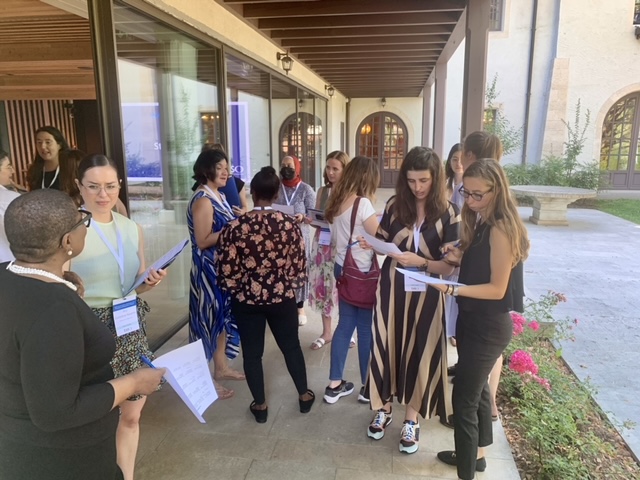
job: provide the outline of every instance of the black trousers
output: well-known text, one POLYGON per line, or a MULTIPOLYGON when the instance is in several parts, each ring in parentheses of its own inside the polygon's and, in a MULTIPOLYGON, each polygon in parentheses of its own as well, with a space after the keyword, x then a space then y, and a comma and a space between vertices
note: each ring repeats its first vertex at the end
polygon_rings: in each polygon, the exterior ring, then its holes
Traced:
POLYGON ((478 447, 484 447, 493 443, 490 393, 488 383, 488 377, 497 359, 501 355, 511 339, 513 327, 509 313, 493 314, 482 314, 460 311, 457 322, 456 337, 459 356, 453 390, 454 430, 458 478, 465 480, 474 479, 478 447))
POLYGON ((242 346, 244 370, 247 382, 255 402, 259 405, 265 403, 265 392, 262 359, 264 351, 265 331, 267 323, 285 360, 287 368, 299 395, 303 395, 307 390, 307 379, 305 362, 298 336, 298 315, 295 299, 288 299, 280 303, 265 305, 251 305, 232 299, 232 312, 237 324, 242 346))

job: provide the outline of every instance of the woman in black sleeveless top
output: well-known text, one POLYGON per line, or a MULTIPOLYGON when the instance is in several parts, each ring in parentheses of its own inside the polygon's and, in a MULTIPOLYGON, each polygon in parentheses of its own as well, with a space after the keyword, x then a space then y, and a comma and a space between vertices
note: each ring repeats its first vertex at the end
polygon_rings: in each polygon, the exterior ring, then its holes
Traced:
POLYGON ((446 259, 453 264, 460 264, 459 287, 439 285, 434 287, 448 294, 457 296, 459 311, 456 333, 459 356, 453 392, 455 451, 440 452, 437 458, 446 463, 457 466, 458 478, 465 480, 472 480, 476 471, 484 471, 486 464, 483 448, 492 443, 491 401, 487 378, 494 364, 510 341, 513 327, 509 313, 512 306, 510 287, 514 267, 526 258, 529 248, 527 233, 510 194, 507 180, 498 162, 492 159, 481 159, 473 163, 465 170, 461 192, 466 199, 462 211, 461 248, 447 247, 446 259))

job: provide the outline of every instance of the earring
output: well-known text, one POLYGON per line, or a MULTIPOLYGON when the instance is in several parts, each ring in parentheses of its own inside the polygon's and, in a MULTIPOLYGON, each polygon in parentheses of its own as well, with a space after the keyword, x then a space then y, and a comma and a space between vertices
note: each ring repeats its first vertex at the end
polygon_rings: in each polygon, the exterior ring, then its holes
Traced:
POLYGON ((72 256, 73 255, 73 251, 72 250, 68 250, 68 253, 67 251, 68 256, 72 256))

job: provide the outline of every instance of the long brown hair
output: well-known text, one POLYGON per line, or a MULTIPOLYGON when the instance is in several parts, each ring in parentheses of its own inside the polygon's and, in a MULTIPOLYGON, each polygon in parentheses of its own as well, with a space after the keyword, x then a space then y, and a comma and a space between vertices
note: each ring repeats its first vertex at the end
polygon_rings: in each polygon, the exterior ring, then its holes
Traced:
POLYGON ((500 162, 503 154, 503 148, 502 143, 496 135, 483 131, 475 131, 470 134, 464 139, 463 146, 463 153, 471 152, 475 155, 476 159, 487 158, 495 159, 496 161, 500 162))
MULTIPOLYGON (((343 170, 350 161, 349 155, 342 151, 337 150, 332 152, 327 155, 326 162, 332 159, 338 160, 342 164, 343 170)), ((330 186, 331 185, 328 178, 326 172, 326 168, 323 172, 323 178, 326 186, 330 186)))
MULTIPOLYGON (((512 255, 512 266, 527 259, 530 245, 527 231, 520 217, 514 201, 509 189, 509 184, 503 169, 497 161, 493 159, 484 158, 478 160, 470 165, 464 173, 463 178, 477 178, 485 181, 493 194, 492 199, 486 210, 486 215, 481 219, 486 223, 501 230, 510 240, 512 255)), ((478 216, 465 202, 461 215, 462 222, 461 233, 461 247, 464 251, 470 246, 473 240, 478 216)))
POLYGON ((432 149, 424 147, 414 147, 407 154, 402 163, 396 186, 396 214, 399 221, 407 227, 414 225, 417 220, 416 198, 408 186, 408 171, 428 171, 431 175, 431 184, 425 202, 426 223, 432 224, 444 214, 448 207, 444 168, 441 160, 432 149))
POLYGON ((380 180, 380 175, 377 163, 368 157, 362 156, 355 156, 346 166, 339 181, 332 189, 332 193, 329 198, 325 212, 325 217, 328 222, 332 224, 345 200, 354 194, 372 200, 380 180))

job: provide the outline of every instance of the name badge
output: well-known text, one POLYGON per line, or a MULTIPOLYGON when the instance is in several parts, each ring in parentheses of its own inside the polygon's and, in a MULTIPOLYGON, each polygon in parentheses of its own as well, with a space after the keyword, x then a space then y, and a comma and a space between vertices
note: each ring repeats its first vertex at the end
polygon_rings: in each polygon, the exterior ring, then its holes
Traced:
POLYGON ((140 327, 137 315, 137 294, 133 294, 126 297, 113 300, 113 311, 114 323, 117 335, 120 336, 139 330, 140 327))
POLYGON ((404 284, 405 292, 426 292, 427 284, 411 278, 405 275, 404 278, 404 284))
POLYGON ((331 244, 331 234, 330 230, 328 230, 322 229, 320 232, 318 244, 321 245, 327 246, 331 244))

